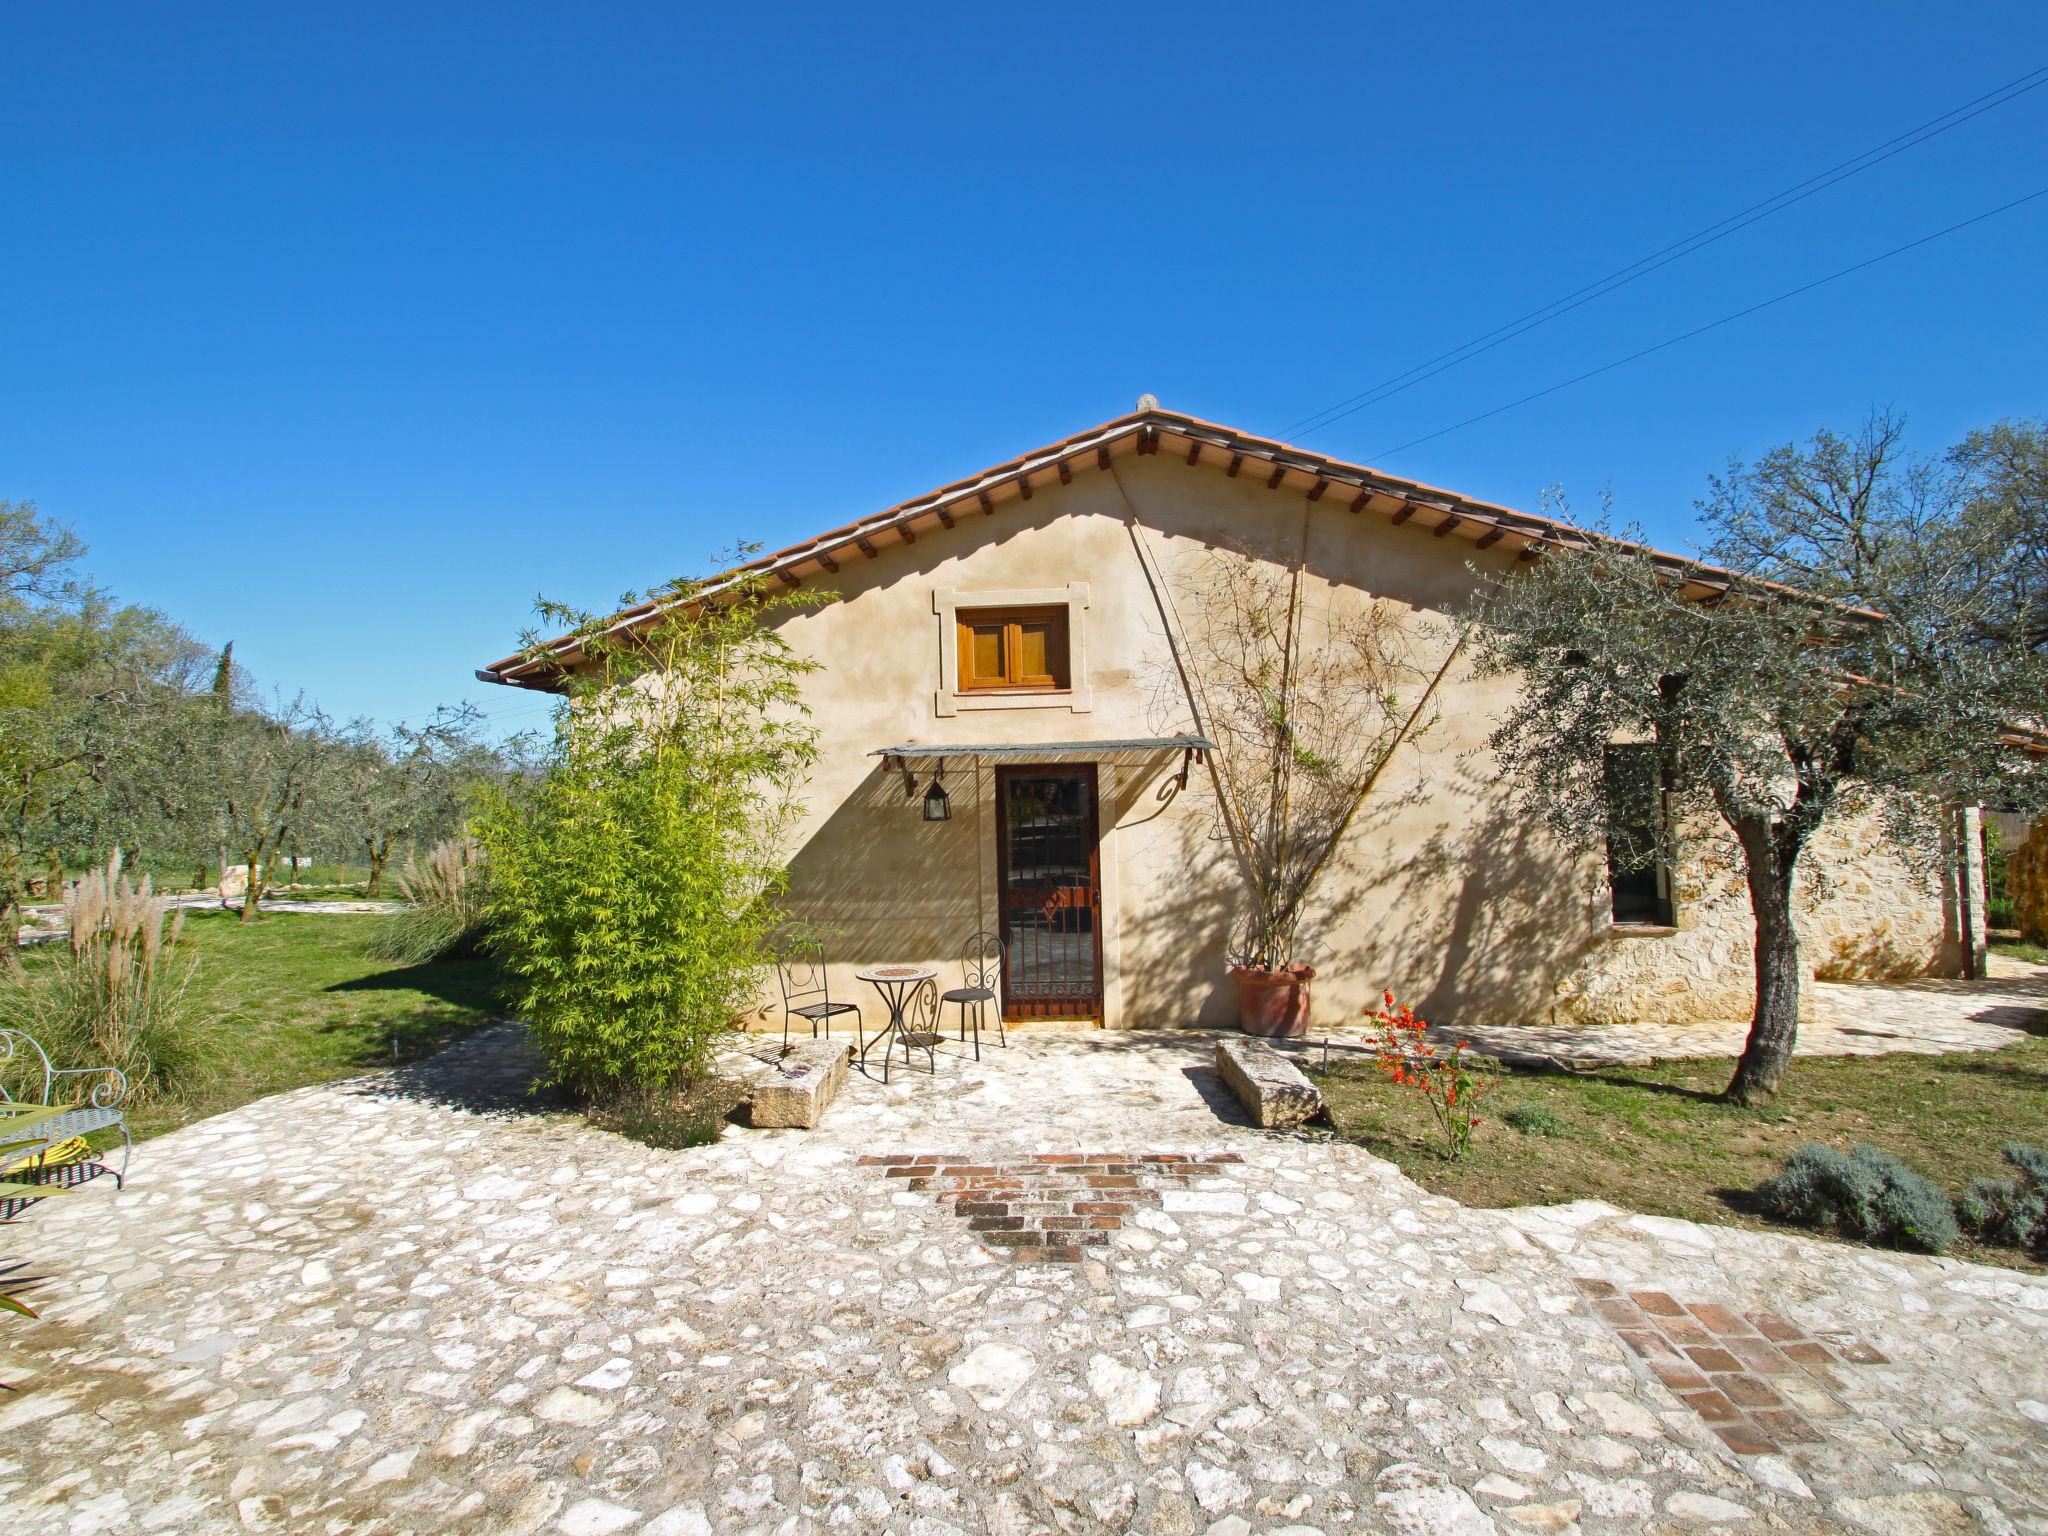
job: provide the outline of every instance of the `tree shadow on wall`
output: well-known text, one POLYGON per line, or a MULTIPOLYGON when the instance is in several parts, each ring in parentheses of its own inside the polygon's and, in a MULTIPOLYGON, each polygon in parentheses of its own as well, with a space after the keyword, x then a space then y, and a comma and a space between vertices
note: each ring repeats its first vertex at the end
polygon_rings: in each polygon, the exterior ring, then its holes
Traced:
POLYGON ((1514 814, 1495 775, 1478 772, 1472 753, 1448 768, 1443 787, 1431 798, 1472 816, 1461 826, 1440 826, 1410 852, 1392 858, 1378 884, 1393 887, 1385 922, 1374 936, 1372 954, 1387 975, 1403 978, 1410 1003, 1420 1015, 1442 1024, 1532 1021, 1546 1016, 1559 981, 1590 954, 1598 940, 1597 927, 1585 921, 1575 859, 1527 818, 1514 814))
MULTIPOLYGON (((885 771, 878 762, 791 858, 787 904, 794 918, 823 942, 829 961, 860 967, 892 963, 937 964, 943 985, 951 985, 965 945, 975 932, 1003 932, 999 900, 995 769, 951 767, 946 776, 952 815, 944 822, 926 822, 921 798, 932 777, 929 763, 916 766, 909 794, 901 770, 885 771)), ((1172 781, 1180 766, 1178 756, 1125 753, 1104 758, 1115 774, 1098 773, 1098 784, 1112 786, 1096 809, 1101 834, 1116 826, 1129 832, 1166 813, 1176 796, 1172 781)), ((1127 897, 1119 914, 1127 978, 1136 924, 1155 916, 1127 897)), ((1166 919, 1202 927, 1195 905, 1166 919)))
MULTIPOLYGON (((1125 975, 1143 997, 1187 999, 1171 1018, 1138 1021, 1175 1025, 1223 1025, 1237 1020, 1237 992, 1229 973, 1245 931, 1249 905, 1245 875, 1235 849, 1213 819, 1213 785, 1199 785, 1188 792, 1205 797, 1205 803, 1176 819, 1176 878, 1158 881, 1146 906, 1125 914, 1125 975)), ((1385 974, 1380 945, 1339 947, 1331 932, 1350 910, 1397 877, 1399 866, 1372 858, 1364 861, 1334 860, 1315 887, 1297 946, 1297 958, 1321 968, 1336 964, 1366 968, 1368 974, 1385 974)), ((1345 840, 1348 848, 1371 850, 1386 843, 1410 801, 1392 798, 1362 807, 1345 840)))
MULTIPOLYGON (((1603 930, 1590 914, 1579 860, 1507 805, 1498 777, 1478 770, 1476 753, 1437 766, 1417 791, 1368 801, 1314 893, 1298 954, 1327 975, 1370 978, 1369 996, 1385 985, 1435 1023, 1512 1023, 1546 1019, 1560 981, 1596 950, 1603 930), (1413 815, 1436 808, 1461 819, 1413 842, 1413 815), (1350 914, 1363 905, 1382 914, 1369 925, 1350 914)), ((1236 997, 1227 971, 1246 911, 1244 876, 1234 851, 1204 804, 1176 818, 1177 878, 1155 880, 1143 901, 1126 905, 1124 975, 1134 997, 1186 999, 1168 1018, 1133 1018, 1138 1023, 1221 1024, 1235 1019, 1236 997)), ((1187 793, 1213 799, 1214 788, 1198 778, 1187 793)))
POLYGON ((982 802, 977 816, 975 780, 971 773, 948 773, 947 786, 952 804, 952 819, 936 823, 923 820, 921 796, 930 774, 914 774, 915 789, 907 796, 902 772, 885 772, 879 761, 809 837, 790 862, 786 903, 794 917, 824 944, 829 961, 860 966, 957 960, 963 944, 976 929, 996 927, 991 874, 986 891, 981 885, 992 850, 993 804, 982 802))
MULTIPOLYGON (((1178 800, 1167 858, 1173 871, 1153 870, 1142 896, 1126 901, 1121 916, 1121 949, 1127 1023, 1139 1027, 1184 1027, 1235 1022, 1235 990, 1226 973, 1232 936, 1238 920, 1240 877, 1234 855, 1211 839, 1206 818, 1185 796, 1212 793, 1191 776, 1189 790, 1162 795, 1171 785, 1160 784, 1148 790, 1162 808, 1178 800)), ((1128 815, 1133 807, 1127 800, 1119 811, 1128 815)), ((1135 871, 1125 870, 1123 879, 1130 881, 1135 871)))

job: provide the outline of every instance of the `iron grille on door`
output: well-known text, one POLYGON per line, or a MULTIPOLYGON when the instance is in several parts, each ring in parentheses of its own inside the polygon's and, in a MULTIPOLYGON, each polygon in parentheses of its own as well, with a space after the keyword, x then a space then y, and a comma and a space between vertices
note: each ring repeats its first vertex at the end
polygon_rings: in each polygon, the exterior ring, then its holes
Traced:
POLYGON ((1100 902, 1095 768, 1001 768, 997 775, 1000 914, 1007 951, 1003 992, 1006 1018, 1098 1017, 1101 1009, 1100 902))

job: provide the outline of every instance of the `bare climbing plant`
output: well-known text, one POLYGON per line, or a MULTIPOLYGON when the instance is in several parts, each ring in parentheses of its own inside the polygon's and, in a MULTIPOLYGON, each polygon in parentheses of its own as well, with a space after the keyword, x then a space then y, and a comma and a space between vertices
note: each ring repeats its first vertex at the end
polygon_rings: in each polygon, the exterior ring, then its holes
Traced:
POLYGON ((1244 881, 1243 924, 1236 942, 1236 962, 1259 970, 1283 970, 1294 964, 1309 903, 1363 807, 1381 786, 1396 755, 1437 723, 1437 694, 1464 642, 1461 633, 1393 602, 1335 587, 1247 549, 1219 548, 1197 555, 1183 573, 1177 607, 1183 617, 1190 689, 1207 733, 1216 744, 1213 808, 1217 832, 1235 851, 1244 881))

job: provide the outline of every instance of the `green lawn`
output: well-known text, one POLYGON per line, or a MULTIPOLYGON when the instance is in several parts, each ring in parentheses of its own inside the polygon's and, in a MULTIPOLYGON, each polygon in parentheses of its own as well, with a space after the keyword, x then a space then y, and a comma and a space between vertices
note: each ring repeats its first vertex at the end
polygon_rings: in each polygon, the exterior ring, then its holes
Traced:
MULTIPOLYGON (((1426 1107, 1409 1091, 1386 1082, 1362 1059, 1316 1074, 1339 1134, 1394 1162, 1425 1188, 1475 1206, 1511 1206, 1596 1198, 1636 1212, 1756 1227, 1771 1225, 1751 1210, 1746 1197, 1802 1141, 1841 1146, 1865 1140, 1894 1153, 1953 1195, 1974 1176, 2008 1176, 1998 1148, 2015 1139, 2048 1144, 2048 1026, 2021 1042, 1996 1052, 1796 1059, 1779 1100, 1769 1108, 1748 1111, 1716 1101, 1732 1070, 1729 1061, 1684 1061, 1579 1074, 1513 1072, 1493 1092, 1469 1155, 1454 1163, 1436 1153, 1426 1107), (1517 1105, 1541 1105, 1556 1118, 1552 1134, 1525 1134, 1501 1119, 1517 1105)), ((1987 1262, 2037 1268, 2012 1250, 1973 1248, 1966 1240, 1953 1253, 1987 1262)))
MULTIPOLYGON (((495 967, 483 958, 406 967, 370 955, 365 945, 382 920, 373 916, 276 914, 246 925, 227 913, 188 913, 184 931, 199 961, 195 984, 223 1026, 215 1070, 181 1107, 137 1111, 130 1126, 139 1139, 277 1092, 418 1058, 494 1017, 495 967)), ((32 951, 27 961, 32 972, 48 958, 32 951)))
MULTIPOLYGON (((217 1025, 208 1028, 211 1069, 178 1103, 131 1110, 129 1127, 139 1141, 275 1093, 419 1059, 498 1017, 499 974, 493 962, 481 957, 407 966, 374 956, 368 946, 388 919, 374 915, 268 914, 245 926, 232 912, 188 910, 184 936, 198 962, 194 985, 217 1025)), ((589 1111, 589 1123, 657 1148, 696 1146, 713 1140, 749 1091, 745 1085, 712 1077, 679 1094, 640 1094, 589 1111)), ((30 982, 59 955, 55 944, 30 949, 23 958, 30 982)))
POLYGON ((2048 964, 2048 947, 2016 938, 1993 940, 1989 946, 1994 953, 2037 964, 2048 964))

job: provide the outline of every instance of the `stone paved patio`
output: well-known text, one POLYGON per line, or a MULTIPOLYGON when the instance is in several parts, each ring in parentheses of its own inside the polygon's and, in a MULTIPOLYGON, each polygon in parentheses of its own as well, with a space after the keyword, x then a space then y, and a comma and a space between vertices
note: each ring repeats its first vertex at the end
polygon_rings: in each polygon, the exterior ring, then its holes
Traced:
MULTIPOLYGON (((881 1084, 856 1075, 819 1132, 733 1130, 715 1147, 665 1154, 517 1107, 521 1040, 499 1028, 407 1072, 282 1094, 144 1145, 126 1194, 94 1190, 40 1207, 10 1245, 53 1273, 45 1321, 0 1329, 0 1376, 25 1390, 0 1405, 0 1491, 15 1531, 559 1532, 574 1536, 806 1531, 1178 1533, 1865 1532, 2048 1533, 2048 1281, 2014 1272, 1636 1216, 1594 1205, 1489 1213, 1433 1197, 1354 1147, 1263 1135, 1240 1124, 1199 1035, 1029 1036, 881 1084), (1669 1297, 1699 1324, 1770 1317, 1828 1354, 1787 1374, 1758 1349, 1747 1363, 1805 1429, 1735 1444, 1656 1373, 1661 1356, 1626 1342, 1637 1314, 1602 1316, 1595 1301, 1669 1297), (985 1245, 960 1194, 1031 1165, 1054 1171, 990 1204, 1031 1201, 1050 1179, 1116 1179, 1117 1224, 1077 1258, 1044 1263, 985 1245)), ((1739 1376, 1711 1355, 1692 1364, 1725 1387, 1739 1376)))

